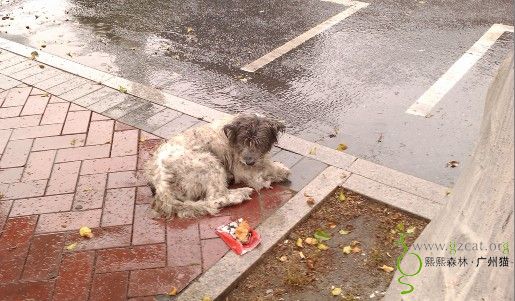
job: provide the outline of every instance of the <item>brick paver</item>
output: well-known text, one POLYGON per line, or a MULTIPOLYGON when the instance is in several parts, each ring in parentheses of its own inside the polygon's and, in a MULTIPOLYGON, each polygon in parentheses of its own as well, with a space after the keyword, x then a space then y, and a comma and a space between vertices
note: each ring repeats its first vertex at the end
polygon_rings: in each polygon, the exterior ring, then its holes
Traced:
MULTIPOLYGON (((252 199, 240 205, 223 209, 217 217, 208 216, 192 219, 177 219, 167 220, 157 217, 150 207, 151 194, 143 174, 144 164, 163 139, 124 123, 137 118, 149 129, 162 128, 160 133, 177 133, 197 124, 199 120, 159 106, 143 107, 152 110, 140 116, 138 109, 142 101, 132 97, 105 113, 120 117, 126 108, 133 110, 120 121, 88 110, 81 106, 96 103, 102 107, 104 96, 119 98, 110 90, 103 88, 78 99, 79 106, 42 90, 21 84, 18 80, 1 75, 0 86, 5 88, 0 96, 0 300, 153 300, 152 296, 168 293, 175 286, 179 291, 195 278, 218 261, 229 249, 214 233, 215 227, 242 216, 255 226, 290 198, 294 192, 283 186, 253 194, 252 199), (90 239, 80 237, 77 230, 85 225, 92 229, 94 237, 90 239), (73 243, 74 249, 66 249, 73 243)), ((74 96, 99 87, 95 86, 67 90, 66 82, 70 77, 52 69, 35 72, 16 72, 43 89, 51 88, 67 97, 74 96)), ((298 156, 289 154, 279 157, 289 159, 298 156)), ((82 81, 73 81, 74 86, 82 81)), ((19 61, 11 60, 9 65, 19 61)))

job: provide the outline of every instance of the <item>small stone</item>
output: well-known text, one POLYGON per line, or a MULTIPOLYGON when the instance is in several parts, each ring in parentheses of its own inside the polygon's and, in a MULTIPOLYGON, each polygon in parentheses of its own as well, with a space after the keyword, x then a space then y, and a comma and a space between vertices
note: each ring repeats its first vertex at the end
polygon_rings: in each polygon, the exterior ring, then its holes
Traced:
POLYGON ((267 289, 266 292, 267 295, 273 294, 273 289, 267 289))
POLYGON ((83 208, 83 206, 81 205, 76 205, 75 208, 77 210, 82 210, 83 208))

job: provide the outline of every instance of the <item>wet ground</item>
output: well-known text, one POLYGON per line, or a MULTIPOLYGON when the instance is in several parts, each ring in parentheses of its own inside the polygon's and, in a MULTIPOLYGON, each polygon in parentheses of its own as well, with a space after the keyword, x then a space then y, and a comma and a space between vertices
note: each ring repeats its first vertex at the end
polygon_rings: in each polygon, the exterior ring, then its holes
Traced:
POLYGON ((316 0, 230 1, 165 1, 20 0, 0 2, 0 36, 35 47, 140 82, 164 89, 172 93, 226 112, 257 111, 278 117, 287 122, 289 132, 330 147, 345 143, 349 153, 444 185, 453 185, 463 165, 453 169, 445 167, 449 160, 467 161, 477 137, 487 88, 499 64, 513 47, 513 34, 505 33, 479 61, 437 105, 429 118, 408 115, 404 111, 423 93, 495 23, 513 25, 512 2, 507 0, 469 1, 369 1, 370 5, 254 73, 243 72, 240 68, 345 9, 343 5, 316 0))

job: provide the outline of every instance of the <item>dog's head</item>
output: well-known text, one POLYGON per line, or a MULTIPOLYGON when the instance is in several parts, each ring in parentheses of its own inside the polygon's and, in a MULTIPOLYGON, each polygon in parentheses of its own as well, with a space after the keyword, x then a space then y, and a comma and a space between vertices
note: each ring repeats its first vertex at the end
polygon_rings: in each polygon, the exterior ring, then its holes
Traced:
POLYGON ((228 139, 231 146, 234 150, 237 158, 243 164, 250 166, 260 162, 264 155, 269 152, 273 145, 277 142, 279 133, 285 131, 285 125, 281 122, 262 116, 254 114, 241 114, 234 118, 232 122, 224 126, 223 130, 228 139))

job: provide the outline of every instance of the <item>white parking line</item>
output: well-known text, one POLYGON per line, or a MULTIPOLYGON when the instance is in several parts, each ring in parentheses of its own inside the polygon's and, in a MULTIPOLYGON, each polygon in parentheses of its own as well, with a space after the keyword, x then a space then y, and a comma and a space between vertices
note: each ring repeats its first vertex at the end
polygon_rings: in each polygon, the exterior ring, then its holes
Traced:
POLYGON ((504 32, 514 32, 514 27, 501 24, 493 24, 490 28, 474 45, 439 78, 418 100, 407 109, 406 113, 421 116, 427 116, 433 108, 454 86, 469 70, 488 50, 504 32))
POLYGON ((347 9, 305 32, 268 53, 254 61, 242 67, 241 70, 249 72, 254 72, 281 56, 289 52, 308 40, 330 28, 359 10, 368 6, 368 3, 356 1, 334 0, 322 0, 349 6, 347 9))

